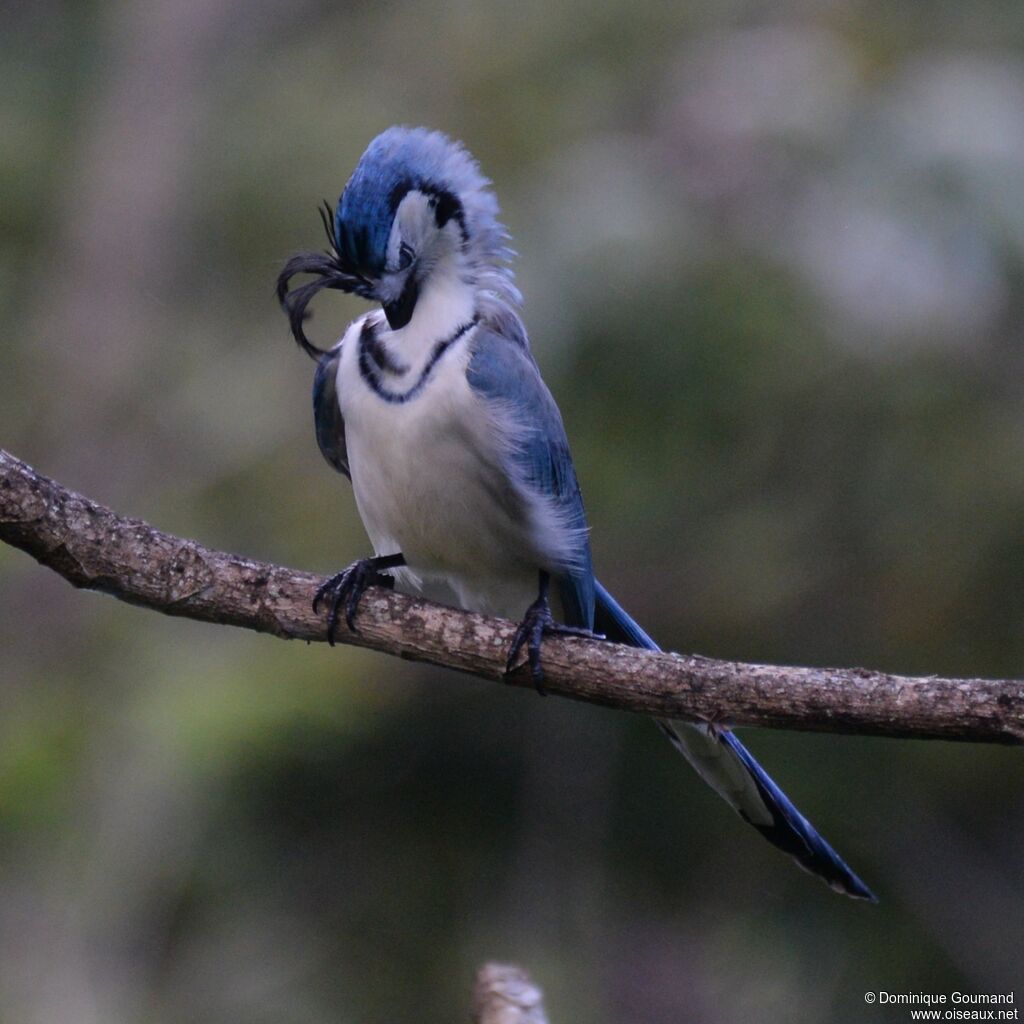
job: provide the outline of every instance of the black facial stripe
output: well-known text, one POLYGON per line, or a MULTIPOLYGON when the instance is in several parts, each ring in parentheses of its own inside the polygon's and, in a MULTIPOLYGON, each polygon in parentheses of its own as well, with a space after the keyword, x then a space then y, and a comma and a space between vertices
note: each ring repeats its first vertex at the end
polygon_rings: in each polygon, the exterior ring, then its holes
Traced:
POLYGON ((414 187, 414 183, 408 179, 404 179, 394 186, 389 194, 389 207, 392 217, 393 217, 406 194, 414 187))
POLYGON ((466 226, 464 209, 460 199, 450 191, 430 182, 403 180, 393 187, 389 195, 389 206, 393 218, 402 201, 410 191, 417 190, 429 198, 437 227, 442 229, 452 218, 458 223, 463 241, 467 241, 468 235, 466 226))
POLYGON ((453 218, 458 222, 464 235, 465 232, 464 215, 461 201, 450 192, 442 191, 436 195, 435 218, 438 227, 442 228, 453 218))
POLYGON ((452 335, 436 344, 428 360, 415 383, 406 392, 393 392, 382 385, 378 368, 382 364, 374 357, 374 350, 379 351, 382 347, 375 336, 375 324, 371 321, 365 322, 360 335, 359 350, 359 368, 361 376, 368 386, 382 399, 392 404, 401 404, 415 397, 422 391, 429 379, 435 366, 445 353, 478 322, 479 316, 474 316, 470 321, 460 326, 452 335))
POLYGON ((422 186, 422 191, 431 197, 431 206, 433 210, 436 224, 439 229, 443 228, 452 218, 458 223, 463 241, 468 238, 463 207, 458 197, 451 192, 435 186, 422 186))

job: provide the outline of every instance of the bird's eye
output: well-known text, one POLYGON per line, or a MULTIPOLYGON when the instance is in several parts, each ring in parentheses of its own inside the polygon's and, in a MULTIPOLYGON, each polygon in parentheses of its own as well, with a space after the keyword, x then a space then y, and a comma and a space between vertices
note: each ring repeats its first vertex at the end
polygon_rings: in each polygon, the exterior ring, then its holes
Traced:
POLYGON ((407 243, 402 242, 400 246, 399 253, 398 264, 397 268, 399 271, 407 269, 413 262, 415 255, 413 249, 407 243))

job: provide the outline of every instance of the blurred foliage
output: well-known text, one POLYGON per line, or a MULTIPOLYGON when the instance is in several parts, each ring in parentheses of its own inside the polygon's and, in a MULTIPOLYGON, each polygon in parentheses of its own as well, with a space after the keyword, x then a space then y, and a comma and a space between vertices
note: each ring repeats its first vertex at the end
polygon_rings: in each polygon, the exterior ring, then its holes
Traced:
MULTIPOLYGON (((114 507, 211 544, 326 573, 366 551, 351 495, 315 452, 308 409, 311 368, 291 344, 270 293, 284 257, 319 240, 316 202, 336 197, 369 138, 390 123, 427 123, 466 141, 494 181, 517 246, 533 347, 565 415, 590 513, 599 574, 655 635, 672 648, 751 660, 868 665, 914 673, 1019 675, 1024 658, 1024 297, 1024 9, 1014 3, 561 4, 353 3, 193 0, 171 5, 40 1, 0 12, 0 311, 9 327, 0 382, 0 442, 44 471, 114 507)), ((0 549, 0 942, 0 1020, 20 1023, 446 1021, 465 1015, 472 967, 488 957, 520 959, 546 987, 556 1022, 865 1021, 863 991, 1010 991, 1020 980, 1024 771, 1014 750, 772 733, 749 738, 768 768, 883 898, 878 909, 849 904, 793 869, 706 791, 645 722, 345 650, 327 651, 157 617, 68 587, 19 554, 0 549)), ((312 330, 324 341, 336 336, 359 303, 324 295, 312 330)))

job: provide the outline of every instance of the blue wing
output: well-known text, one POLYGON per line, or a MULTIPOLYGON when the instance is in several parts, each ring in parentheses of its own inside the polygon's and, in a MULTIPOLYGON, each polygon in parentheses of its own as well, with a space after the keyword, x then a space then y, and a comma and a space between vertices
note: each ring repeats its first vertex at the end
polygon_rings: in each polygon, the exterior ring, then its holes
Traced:
POLYGON ((554 501, 562 520, 571 530, 575 546, 564 570, 554 577, 562 600, 565 624, 592 629, 594 610, 594 583, 584 507, 560 413, 530 353, 524 330, 517 317, 509 316, 479 323, 472 341, 472 354, 467 370, 467 378, 472 388, 486 399, 500 404, 503 410, 513 418, 517 442, 510 447, 509 456, 514 474, 536 493, 554 501))
POLYGON ((317 443, 326 461, 335 469, 350 478, 345 435, 345 425, 338 402, 336 386, 337 371, 341 356, 341 342, 334 348, 323 355, 318 362, 313 385, 313 399, 314 419, 317 443))

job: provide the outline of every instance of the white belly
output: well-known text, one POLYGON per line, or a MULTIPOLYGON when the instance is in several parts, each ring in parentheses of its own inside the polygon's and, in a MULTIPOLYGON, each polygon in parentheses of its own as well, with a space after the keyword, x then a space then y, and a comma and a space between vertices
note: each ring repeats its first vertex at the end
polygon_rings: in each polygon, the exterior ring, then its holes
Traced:
POLYGON ((354 493, 362 521, 377 554, 403 553, 410 571, 429 594, 431 581, 445 582, 461 607, 518 618, 537 594, 538 569, 548 560, 531 539, 535 532, 529 505, 506 474, 488 411, 469 386, 464 373, 469 350, 464 346, 448 352, 439 362, 421 394, 406 403, 387 403, 369 389, 358 373, 357 338, 346 344, 338 375, 338 389, 354 493))

